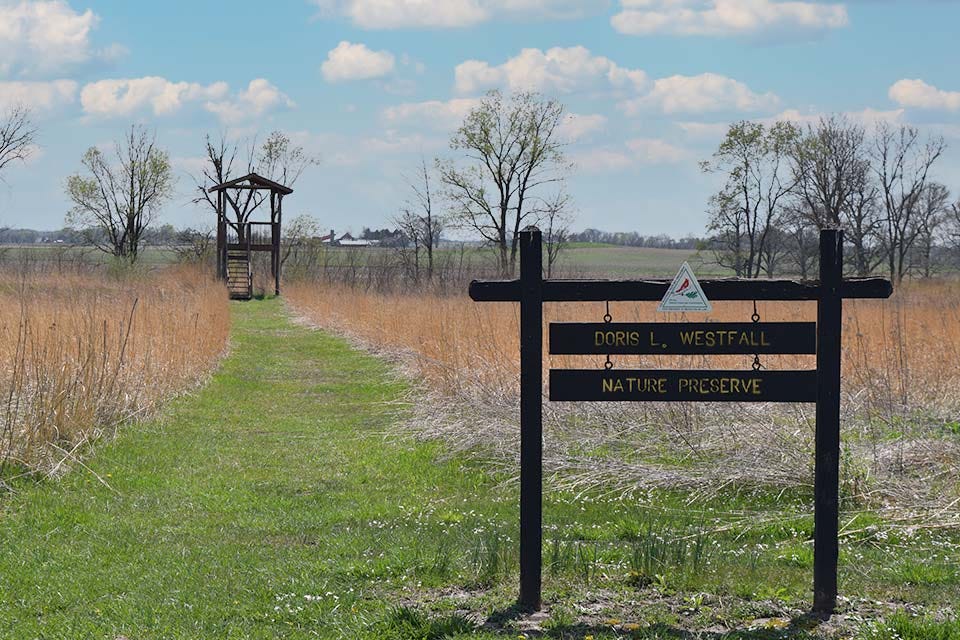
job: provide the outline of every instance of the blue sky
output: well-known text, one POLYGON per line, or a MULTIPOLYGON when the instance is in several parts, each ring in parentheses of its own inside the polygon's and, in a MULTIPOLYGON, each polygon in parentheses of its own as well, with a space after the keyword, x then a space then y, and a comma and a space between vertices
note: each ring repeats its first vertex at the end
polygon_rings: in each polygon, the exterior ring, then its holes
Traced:
POLYGON ((926 133, 943 135, 950 146, 935 175, 955 193, 960 192, 960 63, 956 41, 960 4, 946 0, 818 2, 766 0, 278 0, 272 3, 167 0, 159 4, 124 0, 0 1, 0 110, 18 101, 32 107, 40 143, 28 164, 5 171, 0 188, 0 225, 53 229, 62 226, 69 204, 62 191, 66 176, 77 171, 85 148, 111 143, 134 121, 155 128, 160 145, 170 152, 179 176, 177 197, 162 211, 161 220, 177 225, 210 226, 210 213, 189 203, 190 175, 200 164, 205 133, 243 138, 280 128, 320 160, 302 177, 284 206, 287 214, 309 213, 326 228, 355 230, 388 224, 407 194, 404 178, 423 157, 448 156, 447 139, 463 115, 486 89, 534 89, 563 101, 570 116, 563 128, 569 158, 576 164, 568 183, 578 211, 576 226, 678 235, 703 232, 706 200, 717 187, 717 177, 700 174, 698 164, 716 148, 727 123, 740 119, 813 121, 823 113, 842 112, 869 125, 879 118, 918 125, 926 133))

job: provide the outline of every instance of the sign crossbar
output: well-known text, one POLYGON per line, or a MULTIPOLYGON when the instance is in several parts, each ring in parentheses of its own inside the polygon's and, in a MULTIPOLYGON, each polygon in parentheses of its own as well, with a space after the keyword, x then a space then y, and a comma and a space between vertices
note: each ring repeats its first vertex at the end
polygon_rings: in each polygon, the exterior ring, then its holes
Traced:
MULTIPOLYGON (((542 281, 542 298, 543 302, 618 301, 659 302, 671 281, 659 279, 649 280, 577 280, 549 279, 542 281)), ((733 278, 729 279, 700 279, 700 284, 707 298, 713 301, 815 301, 820 299, 822 288, 819 281, 783 280, 750 280, 733 278)), ((521 288, 520 279, 508 280, 474 281, 469 284, 469 294, 472 300, 479 302, 521 302, 521 288)), ((843 280, 840 287, 841 298, 883 299, 892 296, 892 286, 889 280, 881 278, 853 278, 843 280)))

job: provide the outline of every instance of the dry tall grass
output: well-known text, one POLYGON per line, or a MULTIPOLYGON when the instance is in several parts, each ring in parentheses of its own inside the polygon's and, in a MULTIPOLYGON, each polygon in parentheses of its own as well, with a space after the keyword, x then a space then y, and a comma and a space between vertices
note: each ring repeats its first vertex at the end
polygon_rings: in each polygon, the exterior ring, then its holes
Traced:
MULTIPOLYGON (((845 424, 845 478, 850 492, 882 501, 911 494, 927 496, 946 487, 951 496, 960 466, 960 439, 941 437, 960 407, 960 282, 910 283, 887 301, 846 301, 844 307, 843 372, 845 424)), ((565 471, 560 483, 570 488, 605 486, 619 491, 667 484, 705 490, 734 481, 806 486, 812 482, 812 406, 743 406, 700 404, 547 405, 545 416, 547 468, 565 471)), ((426 390, 443 396, 444 420, 431 419, 436 405, 417 418, 459 447, 498 451, 496 458, 511 465, 517 451, 516 402, 519 375, 518 304, 474 303, 465 296, 377 294, 324 283, 291 283, 284 292, 294 308, 312 322, 350 336, 375 349, 396 356, 424 381, 426 390)), ((615 356, 616 367, 665 368, 750 368, 753 356, 615 356)), ((545 321, 602 321, 604 303, 546 304, 545 321)), ((816 303, 760 303, 757 307, 763 321, 816 320, 816 303)), ((611 303, 614 322, 679 320, 656 312, 654 303, 611 303)), ((752 304, 716 303, 710 321, 749 321, 752 304)), ((771 369, 814 368, 814 356, 762 356, 763 365, 771 369)), ((543 367, 601 367, 604 359, 596 356, 549 357, 543 367)))
POLYGON ((34 270, 0 273, 0 357, 5 365, 0 372, 0 460, 5 467, 25 471, 55 472, 75 457, 75 450, 86 441, 112 431, 119 423, 143 414, 161 400, 191 387, 210 371, 224 351, 229 329, 229 312, 226 292, 223 286, 195 268, 177 267, 146 275, 117 278, 101 273, 60 274, 34 270))
MULTIPOLYGON (((318 323, 351 334, 367 343, 405 354, 432 387, 450 393, 479 393, 509 394, 516 389, 519 372, 519 307, 512 303, 474 303, 467 298, 422 294, 377 294, 334 285, 298 283, 286 286, 285 294, 295 307, 318 323)), ((843 368, 846 395, 856 398, 867 392, 873 404, 910 409, 960 405, 960 308, 960 283, 912 284, 888 301, 852 300, 844 301, 843 368)), ((730 357, 660 356, 615 356, 616 365, 665 368, 747 368, 753 356, 730 357)), ((565 321, 600 322, 605 311, 603 303, 546 304, 544 322, 565 321)), ((760 303, 757 308, 763 321, 816 320, 816 303, 760 303)), ((654 303, 613 303, 610 310, 615 322, 649 322, 681 319, 680 314, 657 314, 654 303)), ((748 322, 753 309, 750 302, 719 302, 705 320, 748 322)), ((816 365, 813 356, 764 356, 764 364, 770 368, 811 368, 816 365)), ((599 366, 603 357, 551 357, 544 367, 599 366)))

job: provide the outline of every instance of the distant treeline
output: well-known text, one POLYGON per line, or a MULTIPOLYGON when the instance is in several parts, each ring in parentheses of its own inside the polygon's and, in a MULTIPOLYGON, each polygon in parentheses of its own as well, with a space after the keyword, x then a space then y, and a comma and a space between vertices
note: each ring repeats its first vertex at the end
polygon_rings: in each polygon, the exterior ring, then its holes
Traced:
POLYGON ((58 242, 70 244, 76 244, 83 241, 80 233, 74 230, 68 229, 63 229, 55 231, 39 231, 31 229, 7 228, 0 228, 0 244, 34 244, 46 242, 58 242))
MULTIPOLYGON (((704 248, 708 241, 691 235, 677 239, 665 234, 644 236, 636 232, 612 232, 588 228, 578 233, 572 233, 566 238, 569 242, 609 244, 636 247, 694 250, 704 248)), ((84 244, 90 239, 91 234, 99 233, 94 229, 80 230, 66 228, 54 231, 42 231, 20 228, 0 228, 0 244, 35 244, 57 242, 69 244, 84 244)), ((192 229, 180 230, 168 224, 152 229, 148 228, 144 234, 144 243, 152 245, 170 245, 180 242, 189 235, 199 233, 192 229)), ((402 230, 389 228, 377 229, 364 227, 359 235, 360 239, 379 241, 382 246, 401 246, 405 244, 405 238, 402 230)))
MULTIPOLYGON (((0 244, 33 244, 58 243, 76 245, 88 244, 91 240, 104 234, 100 229, 77 229, 67 228, 51 231, 43 231, 21 228, 0 228, 0 244)), ((196 234, 201 233, 192 229, 177 229, 172 225, 168 224, 152 229, 148 228, 143 235, 143 240, 145 244, 158 246, 172 245, 188 241, 196 234)))
POLYGON ((637 247, 669 249, 683 249, 696 250, 704 247, 706 242, 700 238, 690 235, 677 239, 665 234, 645 236, 635 232, 610 232, 590 228, 578 233, 572 233, 568 236, 569 242, 598 243, 637 247))

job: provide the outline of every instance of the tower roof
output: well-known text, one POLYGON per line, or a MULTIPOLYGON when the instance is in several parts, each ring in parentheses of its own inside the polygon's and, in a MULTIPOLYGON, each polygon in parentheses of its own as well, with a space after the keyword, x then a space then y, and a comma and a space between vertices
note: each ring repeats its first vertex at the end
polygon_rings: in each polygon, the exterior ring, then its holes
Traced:
POLYGON ((264 189, 284 195, 288 195, 292 193, 292 189, 255 173, 251 173, 242 177, 227 181, 219 185, 209 188, 208 192, 220 191, 231 188, 264 189))

